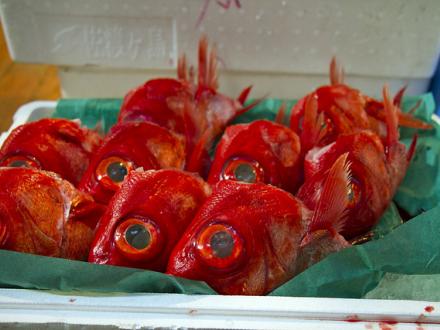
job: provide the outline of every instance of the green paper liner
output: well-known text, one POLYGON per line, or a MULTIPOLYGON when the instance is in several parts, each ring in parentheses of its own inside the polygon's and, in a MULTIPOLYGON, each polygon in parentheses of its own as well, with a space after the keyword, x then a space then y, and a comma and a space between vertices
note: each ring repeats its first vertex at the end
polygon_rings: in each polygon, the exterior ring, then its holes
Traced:
MULTIPOLYGON (((349 248, 329 256, 273 291, 270 295, 289 296, 403 299, 434 300, 440 299, 440 222, 440 207, 436 207, 440 199, 439 168, 440 145, 438 124, 433 123, 436 129, 428 132, 419 132, 420 137, 414 160, 394 199, 399 207, 413 216, 420 214, 403 225, 396 206, 392 203, 373 231, 373 241, 349 248)), ((104 265, 96 265, 83 262, 25 254, 9 251, 0 251, 0 287, 103 293, 118 292, 128 293, 139 292, 202 294, 215 294, 214 290, 202 282, 186 280, 151 271, 104 265)), ((77 119, 90 128, 100 127, 106 132, 116 121, 122 100, 118 99, 65 99, 58 103, 54 117, 77 119)), ((247 122, 257 119, 274 119, 283 99, 266 99, 249 112, 239 117, 235 122, 247 122)), ((417 117, 429 121, 435 108, 432 95, 427 94, 416 97, 406 97, 403 102, 403 110, 408 111, 420 100, 422 105, 414 112, 417 117)), ((414 130, 401 129, 402 142, 410 143, 414 130)), ((289 109, 297 101, 286 100, 289 109)))

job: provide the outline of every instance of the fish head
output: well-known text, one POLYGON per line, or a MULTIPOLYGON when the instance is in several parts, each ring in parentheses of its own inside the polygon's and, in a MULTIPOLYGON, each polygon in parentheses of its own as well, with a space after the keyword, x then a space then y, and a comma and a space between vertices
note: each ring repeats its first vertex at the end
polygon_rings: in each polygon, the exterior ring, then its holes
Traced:
POLYGON ((185 160, 185 144, 183 139, 180 135, 175 134, 164 128, 149 122, 128 122, 115 125, 109 134, 105 139, 102 145, 92 158, 90 164, 79 185, 80 190, 90 193, 99 203, 107 204, 110 199, 113 195, 120 187, 126 175, 135 168, 141 167, 145 170, 151 169, 170 168, 182 168, 185 160))
POLYGON ((301 179, 300 160, 300 144, 298 136, 290 129, 282 125, 265 120, 260 120, 247 124, 241 124, 228 126, 217 147, 214 160, 208 178, 210 185, 222 180, 232 180, 250 183, 264 183, 273 185, 294 192, 301 179))
POLYGON ((0 248, 21 252, 74 259, 86 259, 95 226, 103 211, 103 207, 95 203, 91 197, 77 190, 71 183, 61 179, 51 172, 47 172, 30 168, 12 168, 2 167, 0 171, 0 180, 2 188, 0 195, 0 248))
POLYGON ((41 119, 41 120, 22 125, 13 130, 3 144, 0 150, 0 166, 17 167, 30 167, 54 172, 59 174, 63 178, 77 185, 89 164, 89 159, 102 140, 96 132, 80 127, 76 122, 63 119, 41 119))
POLYGON ((347 153, 351 171, 350 186, 347 192, 349 199, 347 207, 347 220, 341 234, 348 239, 364 233, 374 226, 389 203, 394 193, 391 182, 387 161, 381 140, 375 133, 365 130, 357 133, 342 135, 333 143, 321 148, 317 147, 307 153, 304 164, 305 170, 305 182, 298 192, 297 197, 311 209, 315 208, 320 198, 325 178, 328 171, 335 162, 342 154, 347 153))
POLYGON ((300 202, 287 192, 272 186, 259 183, 250 184, 229 180, 223 180, 216 185, 212 194, 206 201, 174 249, 170 257, 166 273, 186 278, 205 281, 221 294, 233 294, 260 295, 268 293, 274 288, 292 277, 296 270, 296 260, 301 239, 305 232, 307 211, 300 202))
POLYGON ((146 83, 128 92, 123 101, 118 119, 118 122, 147 121, 157 124, 170 130, 181 134, 185 134, 185 127, 182 113, 179 112, 177 108, 170 106, 170 102, 175 98, 189 93, 188 87, 186 83, 179 80, 167 78, 148 80, 146 83))
POLYGON ((97 227, 95 238, 89 256, 89 261, 101 264, 108 264, 148 269, 160 271, 164 271, 171 250, 193 218, 198 209, 210 192, 210 188, 199 176, 178 170, 166 169, 162 170, 138 171, 131 171, 119 190, 112 198, 105 214, 97 227))

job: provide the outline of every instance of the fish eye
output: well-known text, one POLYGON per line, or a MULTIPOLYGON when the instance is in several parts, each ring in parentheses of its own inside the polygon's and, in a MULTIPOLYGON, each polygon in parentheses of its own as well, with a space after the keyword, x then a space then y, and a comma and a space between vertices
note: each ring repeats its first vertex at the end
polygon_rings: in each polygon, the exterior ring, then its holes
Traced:
POLYGON ((15 167, 32 168, 41 169, 41 166, 38 161, 34 158, 30 156, 22 155, 15 155, 7 157, 0 161, 0 166, 11 167, 15 167))
POLYGON ((122 221, 117 227, 115 231, 114 238, 116 246, 121 253, 129 259, 138 260, 152 259, 162 250, 163 242, 160 231, 153 221, 145 218, 129 218, 122 221))
POLYGON ((224 224, 211 224, 203 229, 198 236, 196 243, 196 248, 198 252, 198 256, 208 265, 217 269, 230 269, 236 267, 243 259, 245 252, 243 239, 240 236, 231 226, 224 224))
POLYGON ((361 198, 362 194, 362 189, 361 191, 360 183, 356 178, 352 177, 349 187, 348 194, 348 200, 349 202, 348 207, 352 208, 356 206, 359 202, 361 198))
POLYGON ((125 177, 133 167, 132 163, 119 157, 112 156, 102 160, 97 167, 95 175, 96 173, 97 180, 101 183, 107 188, 111 190, 117 190, 122 183, 125 177))
POLYGON ((255 183, 264 181, 264 173, 263 169, 257 161, 236 157, 228 161, 224 167, 222 175, 222 178, 226 180, 231 180, 240 181, 248 183, 255 183))

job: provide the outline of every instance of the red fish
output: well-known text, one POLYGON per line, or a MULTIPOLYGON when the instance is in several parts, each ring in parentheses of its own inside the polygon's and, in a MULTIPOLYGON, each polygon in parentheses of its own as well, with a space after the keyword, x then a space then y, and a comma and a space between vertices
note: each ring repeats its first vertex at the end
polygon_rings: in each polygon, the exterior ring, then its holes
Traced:
POLYGON ((297 196, 310 208, 314 208, 320 199, 320 194, 326 172, 341 154, 348 153, 348 158, 351 163, 352 176, 348 209, 347 220, 342 235, 349 239, 365 233, 375 225, 391 201, 398 186, 405 175, 410 160, 413 154, 415 146, 415 140, 407 153, 404 145, 398 141, 398 123, 397 110, 390 100, 388 89, 384 87, 384 104, 387 115, 386 120, 387 135, 384 142, 375 132, 367 130, 356 133, 340 135, 334 142, 324 147, 317 147, 309 151, 305 159, 305 183, 300 189, 297 196))
POLYGON ((88 166, 90 157, 95 151, 101 142, 101 139, 96 132, 81 127, 75 122, 62 119, 42 119, 35 122, 28 123, 20 126, 13 130, 3 144, 0 150, 0 166, 19 167, 30 167, 54 172, 58 174, 63 178, 77 185, 88 166))
POLYGON ((99 224, 89 257, 90 262, 149 269, 159 271, 164 271, 172 249, 194 216, 199 207, 210 193, 210 187, 198 176, 183 171, 171 170, 164 170, 140 172, 134 171, 129 174, 118 192, 114 195, 105 214, 99 224))
POLYGON ((95 226, 104 211, 102 206, 95 203, 90 196, 77 190, 73 185, 66 181, 61 179, 53 173, 29 168, 13 168, 1 167, 0 172, 0 184, 2 188, 0 192, 0 248, 15 251, 64 258, 86 260, 92 239, 95 226))
POLYGON ((295 192, 301 179, 301 173, 299 157, 300 151, 299 137, 290 129, 282 125, 265 120, 259 120, 248 124, 230 125, 226 130, 217 146, 215 155, 209 175, 208 181, 211 185, 223 179, 236 180, 251 183, 260 182, 276 186, 291 192, 295 192))
POLYGON ((119 124, 113 127, 105 139, 102 145, 96 152, 90 164, 79 185, 80 190, 90 193, 98 202, 106 204, 119 188, 126 175, 133 169, 141 166, 145 170, 151 169, 172 168, 183 168, 185 160, 185 155, 184 151, 185 145, 183 139, 180 135, 175 134, 164 128, 149 122, 129 122, 119 124))
POLYGON ((206 162, 209 162, 206 149, 214 137, 223 131, 227 124, 237 116, 252 108, 257 102, 247 106, 243 106, 250 91, 250 87, 244 89, 237 100, 233 99, 218 92, 217 61, 217 54, 215 48, 208 52, 208 43, 206 37, 202 37, 199 44, 197 82, 195 83, 195 73, 193 67, 188 69, 185 56, 180 57, 178 65, 178 79, 163 78, 151 80, 131 91, 127 94, 122 105, 118 121, 122 122, 133 121, 150 121, 185 136, 186 144, 187 163, 186 170, 202 172, 207 169, 206 162))
POLYGON ((185 124, 182 115, 172 109, 168 104, 169 100, 182 94, 188 93, 191 89, 190 84, 181 79, 180 80, 168 78, 161 78, 148 81, 142 85, 130 91, 124 98, 118 118, 118 122, 142 121, 147 121, 152 122, 178 133, 185 134, 185 124))
MULTIPOLYGON (((335 141, 340 134, 348 134, 355 133, 361 130, 369 129, 382 136, 386 135, 386 115, 383 104, 363 94, 358 90, 351 87, 344 83, 344 71, 339 67, 333 57, 330 67, 330 85, 320 87, 313 92, 302 99, 292 108, 290 119, 290 128, 296 132, 301 138, 301 144, 304 152, 306 152, 315 146, 324 146, 335 141), (321 129, 319 138, 313 134, 317 132, 312 129, 316 126, 311 118, 306 118, 306 106, 309 99, 314 99, 314 104, 310 104, 309 107, 317 107, 318 114, 316 119, 320 121, 323 128, 321 129)), ((428 129, 432 126, 421 121, 415 118, 410 114, 402 113, 399 108, 397 112, 399 125, 409 127, 424 129, 428 129)), ((403 88, 396 96, 394 101, 396 105, 400 105, 400 101, 404 92, 403 88)))
POLYGON ((346 163, 347 155, 342 155, 329 173, 320 205, 313 212, 306 208, 303 203, 284 190, 261 183, 246 183, 229 180, 220 181, 214 189, 213 193, 207 200, 172 252, 167 269, 167 273, 186 278, 205 281, 220 294, 253 295, 264 295, 288 280, 308 266, 328 254, 349 245, 338 233, 343 225, 345 208, 348 201, 347 192, 349 181, 349 170, 346 163))

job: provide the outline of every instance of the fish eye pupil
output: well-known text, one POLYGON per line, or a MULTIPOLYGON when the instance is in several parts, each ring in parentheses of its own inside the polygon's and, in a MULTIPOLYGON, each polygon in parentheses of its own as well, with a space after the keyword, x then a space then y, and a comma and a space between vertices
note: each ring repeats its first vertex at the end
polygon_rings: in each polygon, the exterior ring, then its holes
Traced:
POLYGON ((108 165, 107 170, 107 174, 110 179, 114 182, 118 183, 123 181, 128 172, 128 171, 124 163, 120 162, 113 162, 108 165))
POLYGON ((228 232, 223 230, 217 232, 213 234, 210 240, 210 245, 214 255, 219 258, 226 258, 232 255, 233 250, 234 246, 234 241, 232 235, 228 232))
POLYGON ((151 238, 150 232, 143 226, 139 224, 135 224, 130 226, 126 229, 125 236, 125 238, 129 245, 138 250, 141 250, 145 248, 150 244, 151 238))
POLYGON ((32 167, 29 164, 26 160, 15 160, 8 164, 10 165, 7 166, 12 167, 23 167, 27 168, 32 167))
POLYGON ((236 180, 245 182, 250 183, 255 183, 256 181, 256 173, 254 167, 249 164, 245 163, 241 163, 235 168, 234 173, 234 175, 236 179, 236 180))

